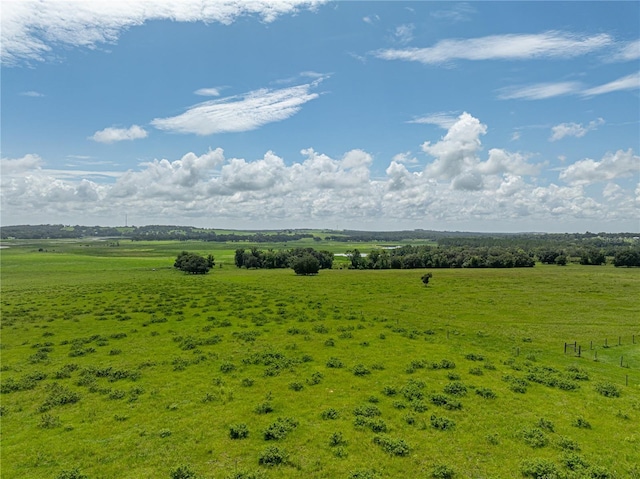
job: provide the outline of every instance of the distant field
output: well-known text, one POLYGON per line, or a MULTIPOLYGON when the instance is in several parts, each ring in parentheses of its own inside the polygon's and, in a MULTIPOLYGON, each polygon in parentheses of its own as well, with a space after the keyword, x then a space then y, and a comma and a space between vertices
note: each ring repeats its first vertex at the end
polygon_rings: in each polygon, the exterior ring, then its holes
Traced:
MULTIPOLYGON (((191 478, 261 478, 448 478, 563 477, 640 477, 640 270, 628 268, 542 265, 520 269, 436 269, 427 288, 419 281, 424 270, 354 271, 335 267, 312 277, 298 277, 290 270, 238 270, 232 263, 237 243, 63 240, 4 242, 11 247, 1 250, 2 310, 1 366, 2 478, 56 478, 75 469, 89 478, 191 478), (188 276, 171 268, 176 255, 183 250, 215 255, 217 266, 206 276, 188 276)), ((292 243, 342 253, 355 246, 306 240, 292 243)), ((260 244, 259 249, 282 248, 283 244, 260 244)), ((376 245, 356 245, 363 252, 376 245)))

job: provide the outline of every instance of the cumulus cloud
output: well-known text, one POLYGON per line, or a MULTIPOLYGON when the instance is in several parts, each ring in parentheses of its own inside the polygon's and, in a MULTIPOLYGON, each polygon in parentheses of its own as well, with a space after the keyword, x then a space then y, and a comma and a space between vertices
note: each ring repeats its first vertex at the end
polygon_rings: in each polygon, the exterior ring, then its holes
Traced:
POLYGON ((148 132, 138 125, 133 125, 128 128, 119 128, 109 127, 94 133, 89 139, 102 143, 111 143, 128 140, 129 141, 138 139, 147 138, 148 132))
POLYGON ((593 96, 619 91, 640 89, 640 72, 636 72, 603 85, 587 89, 581 92, 582 95, 587 96, 593 96))
POLYGON ((43 1, 35 0, 4 0, 2 8, 2 25, 0 40, 2 44, 1 60, 4 65, 14 65, 31 61, 42 61, 50 57, 54 48, 59 46, 92 48, 105 43, 115 43, 122 31, 152 20, 168 20, 182 22, 216 22, 228 25, 241 16, 257 15, 265 22, 273 22, 278 16, 295 13, 301 9, 313 8, 322 3, 322 0, 284 0, 280 1, 258 0, 249 2, 238 0, 182 0, 178 2, 171 0, 138 0, 105 2, 101 1, 56 0, 43 1))
POLYGON ((441 40, 432 47, 422 48, 394 49, 379 50, 373 54, 383 60, 396 60, 415 61, 426 64, 442 64, 457 60, 523 60, 547 58, 554 59, 565 59, 583 55, 596 51, 613 44, 613 40, 608 34, 601 34, 590 36, 572 34, 566 32, 551 31, 538 34, 515 34, 495 35, 477 38, 465 39, 451 39, 441 40))
POLYGON ((599 162, 592 159, 586 159, 578 161, 562 170, 559 176, 561 180, 571 184, 580 185, 585 185, 599 182, 610 181, 617 178, 627 177, 640 174, 640 156, 636 155, 630 150, 619 150, 614 153, 607 153, 599 162))
POLYGON ((0 159, 0 169, 3 175, 10 175, 39 168, 43 163, 43 162, 40 156, 36 154, 29 154, 17 159, 4 158, 0 159))
POLYGON ((568 136, 580 138, 586 135, 589 131, 596 130, 600 126, 606 122, 601 118, 590 122, 585 126, 575 123, 562 123, 552 127, 552 134, 549 141, 556 141, 568 136))
POLYGON ((320 79, 310 83, 281 89, 259 89, 245 94, 207 101, 194 105, 178 116, 154 119, 151 123, 156 129, 180 133, 190 133, 200 135, 208 135, 226 132, 237 132, 253 130, 270 123, 284 120, 296 114, 304 104, 314 99, 318 98, 318 94, 311 91, 323 80, 320 79))

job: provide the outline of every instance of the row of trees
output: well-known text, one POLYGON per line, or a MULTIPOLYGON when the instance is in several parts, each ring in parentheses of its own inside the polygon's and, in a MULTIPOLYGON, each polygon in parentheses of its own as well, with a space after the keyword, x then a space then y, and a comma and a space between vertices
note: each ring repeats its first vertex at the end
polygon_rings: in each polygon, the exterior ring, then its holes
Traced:
POLYGON ((497 268, 530 267, 535 266, 535 260, 533 255, 520 249, 494 248, 443 248, 428 246, 409 246, 393 249, 374 249, 365 256, 357 249, 347 252, 350 262, 350 268, 357 269, 404 269, 427 268, 497 268))
POLYGON ((200 255, 191 252, 183 251, 177 257, 174 263, 174 267, 189 274, 206 274, 215 265, 215 261, 213 255, 209 254, 206 258, 200 255))
MULTIPOLYGON (((265 251, 254 247, 248 250, 242 249, 236 249, 234 260, 236 266, 240 268, 255 269, 264 268, 268 269, 285 268, 293 267, 297 265, 300 270, 309 269, 315 269, 312 267, 317 261, 317 268, 316 273, 321 269, 332 269, 334 257, 333 253, 326 251, 317 251, 312 248, 300 248, 277 250, 269 249, 265 251)), ((297 273, 300 274, 315 274, 313 273, 297 273)))

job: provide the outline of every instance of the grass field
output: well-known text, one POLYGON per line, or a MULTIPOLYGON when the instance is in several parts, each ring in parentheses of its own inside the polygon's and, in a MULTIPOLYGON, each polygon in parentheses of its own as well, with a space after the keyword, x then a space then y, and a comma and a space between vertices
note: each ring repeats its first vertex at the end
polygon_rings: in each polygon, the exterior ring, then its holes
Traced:
MULTIPOLYGON (((395 478, 416 478, 595 477, 640 478, 640 270, 627 268, 538 265, 534 268, 435 270, 427 288, 420 282, 421 270, 355 271, 335 268, 311 277, 298 277, 290 270, 238 270, 232 265, 235 245, 177 242, 80 241, 19 241, 2 250, 2 395, 2 478, 68 478, 85 476, 89 478, 395 478), (215 255, 217 266, 206 276, 186 275, 171 268, 176 255, 183 250, 215 255)), ((350 245, 299 242, 320 249, 343 253, 350 245)))

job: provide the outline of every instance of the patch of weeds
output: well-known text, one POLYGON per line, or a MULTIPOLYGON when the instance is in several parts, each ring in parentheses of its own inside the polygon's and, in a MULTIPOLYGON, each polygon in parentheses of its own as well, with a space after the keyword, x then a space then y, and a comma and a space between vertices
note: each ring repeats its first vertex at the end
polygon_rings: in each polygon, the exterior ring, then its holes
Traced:
POLYGON ((465 396, 467 392, 467 387, 462 382, 458 381, 453 381, 446 385, 443 389, 445 393, 456 396, 465 396))
POLYGON ((573 452, 565 453, 562 457, 562 464, 570 470, 573 471, 579 471, 584 469, 589 468, 589 463, 580 455, 573 452))
POLYGON ((559 436, 556 441, 556 446, 562 450, 571 451, 579 451, 580 449, 579 444, 574 440, 565 436, 559 436))
POLYGON ((129 419, 128 416, 123 415, 119 415, 117 414, 115 415, 114 416, 114 420, 118 422, 123 422, 129 419))
POLYGON ((549 460, 536 458, 536 459, 522 461, 520 468, 523 476, 538 479, 559 479, 560 474, 556 465, 549 460))
POLYGON ((431 469, 430 473, 430 477, 434 479, 453 479, 455 476, 455 470, 451 467, 447 465, 441 464, 437 464, 431 469))
POLYGON ((325 409, 327 410, 322 411, 320 415, 323 420, 333 420, 338 419, 340 415, 338 411, 336 409, 332 408, 325 409))
POLYGON ((484 361, 484 359, 485 359, 483 355, 474 353, 470 353, 466 355, 465 354, 465 359, 472 361, 484 361))
POLYGON ((474 368, 472 368, 469 370, 469 374, 477 376, 480 376, 484 374, 484 372, 482 368, 478 367, 474 368))
POLYGON ((162 438, 166 438, 171 436, 172 434, 171 430, 167 429, 161 429, 158 434, 162 438))
POLYGON ((279 418, 265 429, 263 433, 264 440, 279 440, 284 438, 292 431, 298 426, 298 422, 292 418, 279 418))
POLYGON ((312 385, 316 385, 321 383, 324 378, 323 374, 319 372, 314 372, 309 379, 306 380, 307 384, 312 385))
POLYGON ((621 393, 619 388, 614 384, 610 382, 600 382, 595 385, 595 390, 603 396, 612 398, 619 397, 621 393))
POLYGON ((320 334, 325 334, 329 333, 329 329, 324 325, 322 324, 318 324, 313 327, 313 331, 320 334))
POLYGON ((588 479, 613 479, 615 474, 610 473, 605 467, 601 466, 592 466, 588 472, 588 479))
POLYGON ((324 346, 329 347, 334 347, 335 345, 335 340, 331 338, 329 338, 324 342, 324 346))
POLYGON ((258 414, 265 414, 273 412, 273 407, 270 401, 266 401, 259 404, 254 408, 254 412, 258 414))
POLYGON ((198 477, 196 473, 187 465, 180 465, 172 470, 170 473, 170 479, 197 479, 198 477))
POLYGON ((416 419, 414 415, 410 414, 406 414, 403 419, 404 419, 405 422, 410 425, 414 425, 416 421, 416 419))
POLYGON ((486 435, 485 438, 489 444, 494 445, 498 445, 499 443, 499 439, 498 434, 494 433, 493 433, 486 435))
POLYGON ((338 358, 334 357, 330 357, 327 361, 326 366, 328 368, 342 368, 344 367, 344 363, 338 358))
POLYGON ((337 458, 344 459, 344 458, 348 457, 348 453, 345 447, 341 446, 339 446, 333 449, 333 455, 337 458))
POLYGON ((494 399, 496 398, 496 394, 489 388, 479 388, 475 390, 476 394, 485 399, 494 399))
POLYGON ((406 408, 406 404, 404 402, 397 400, 395 401, 393 401, 392 406, 396 409, 397 409, 401 410, 406 408))
POLYGON ((398 456, 406 456, 410 453, 410 448, 408 444, 402 439, 398 438, 394 438, 387 435, 378 435, 373 438, 373 442, 380 447, 386 452, 391 455, 398 456))
POLYGON ((340 432, 335 432, 330 436, 329 441, 329 445, 330 447, 334 447, 343 446, 347 444, 346 440, 344 438, 342 433, 340 432))
POLYGON ((372 364, 371 364, 370 368, 373 370, 377 370, 381 371, 385 369, 385 366, 381 363, 377 362, 372 364))
POLYGON ((541 448, 546 446, 549 442, 549 438, 542 429, 535 427, 533 428, 525 429, 521 432, 521 436, 524 442, 529 446, 533 448, 541 448))
POLYGON ((377 406, 370 404, 365 404, 356 407, 352 413, 356 416, 370 417, 368 418, 381 416, 381 412, 377 406))
POLYGON ((488 361, 486 361, 483 366, 485 370, 496 370, 496 366, 492 363, 488 361))
POLYGON ((384 386, 382 392, 385 396, 395 396, 397 393, 398 392, 396 388, 392 386, 384 386))
POLYGON ((418 399, 423 399, 424 395, 423 390, 425 386, 424 382, 411 379, 404 387, 401 392, 405 398, 410 401, 418 399))
POLYGON ((85 475, 80 473, 79 468, 73 468, 75 469, 65 470, 61 471, 55 478, 56 479, 88 479, 88 476, 85 475))
POLYGON ((503 381, 507 382, 510 390, 517 393, 523 394, 527 392, 527 388, 529 384, 527 380, 510 375, 504 375, 502 378, 503 381))
POLYGON ((123 352, 122 351, 121 349, 112 349, 109 351, 109 355, 112 356, 119 355, 123 352))
POLYGON ((239 470, 241 471, 236 471, 224 477, 224 479, 265 479, 268 477, 261 471, 253 471, 239 470))
POLYGON ((300 382, 293 382, 288 385, 289 389, 293 390, 294 391, 300 391, 304 389, 304 384, 303 384, 300 382))
POLYGON ((235 370, 236 368, 235 364, 229 361, 223 361, 221 365, 220 366, 220 371, 224 373, 229 373, 235 370))
POLYGON ((456 373, 450 372, 447 374, 447 378, 451 381, 455 381, 460 380, 460 375, 456 373))
POLYGON ((371 374, 371 372, 369 368, 362 364, 357 364, 357 365, 353 367, 352 371, 355 376, 361 376, 359 377, 365 376, 371 374))
POLYGON ((108 397, 109 399, 116 400, 124 398, 126 396, 126 392, 121 390, 113 390, 109 393, 108 397))
POLYGON ((286 464, 288 461, 288 453, 283 449, 279 448, 276 446, 270 446, 262 451, 259 457, 259 464, 262 465, 271 467, 286 464))
POLYGON ((230 426, 229 435, 230 439, 246 439, 249 435, 249 430, 247 424, 243 423, 239 423, 230 426))
POLYGON ((417 399, 412 401, 411 401, 410 405, 413 410, 418 413, 426 412, 428 408, 426 403, 421 399, 417 399))
POLYGON ((583 416, 579 416, 573 421, 572 422, 572 426, 585 429, 591 429, 591 425, 583 416))
POLYGON ((79 394, 57 383, 53 383, 47 386, 49 393, 42 405, 38 408, 39 412, 45 412, 56 406, 77 403, 81 398, 79 394))
POLYGON ((362 470, 358 470, 350 472, 348 479, 381 479, 382 477, 377 471, 369 469, 362 470))
POLYGON ((54 378, 57 379, 64 379, 69 378, 71 377, 71 373, 77 370, 79 365, 72 363, 64 366, 54 374, 54 378))
POLYGON ((545 430, 549 432, 553 432, 555 431, 555 427, 553 422, 544 418, 540 418, 537 423, 536 426, 541 429, 545 430))
POLYGON ((249 387, 253 386, 255 382, 253 379, 249 378, 245 378, 241 381, 241 385, 244 387, 249 387))
POLYGON ((38 425, 39 428, 46 429, 51 429, 56 428, 61 426, 61 422, 59 416, 55 416, 48 414, 43 414, 38 425))
POLYGON ((431 415, 430 420, 431 426, 435 429, 444 431, 447 430, 451 430, 455 428, 455 421, 452 420, 445 417, 439 417, 435 415, 431 415))
POLYGON ((589 376, 586 370, 575 365, 571 365, 566 367, 566 376, 570 379, 581 381, 589 381, 589 376))

